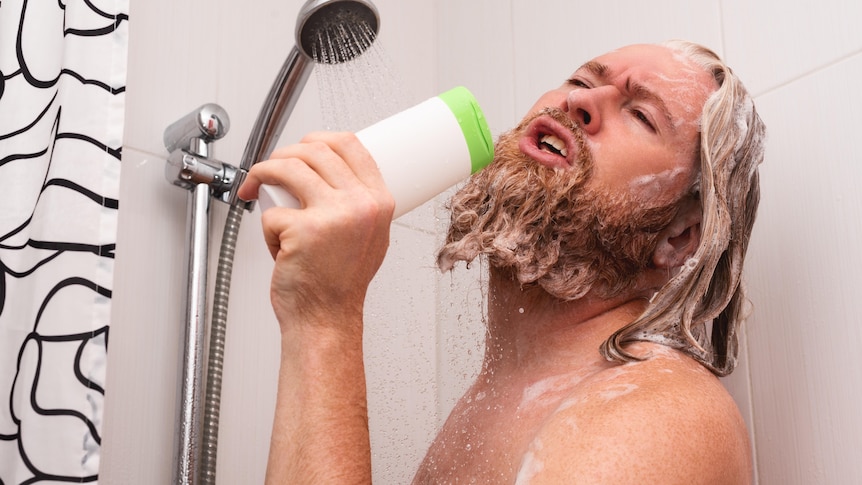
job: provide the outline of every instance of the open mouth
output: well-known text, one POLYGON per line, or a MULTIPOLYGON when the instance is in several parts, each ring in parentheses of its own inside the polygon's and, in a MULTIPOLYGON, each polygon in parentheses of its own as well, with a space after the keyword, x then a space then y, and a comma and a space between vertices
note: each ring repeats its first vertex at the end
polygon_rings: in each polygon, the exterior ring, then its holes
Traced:
POLYGON ((568 151, 565 142, 556 136, 551 134, 547 134, 539 137, 539 148, 544 151, 558 155, 563 157, 567 157, 568 151))
POLYGON ((519 143, 519 149, 526 155, 541 164, 553 168, 567 168, 571 166, 579 150, 579 144, 571 130, 550 116, 544 115, 537 118, 529 124, 525 133, 519 143))

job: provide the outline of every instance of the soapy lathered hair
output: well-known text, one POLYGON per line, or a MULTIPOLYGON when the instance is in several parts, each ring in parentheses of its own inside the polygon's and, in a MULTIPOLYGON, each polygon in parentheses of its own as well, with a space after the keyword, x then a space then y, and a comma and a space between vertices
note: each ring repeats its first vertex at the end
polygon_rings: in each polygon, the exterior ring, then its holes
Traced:
POLYGON ((751 97, 740 81, 715 53, 703 46, 683 41, 670 41, 664 45, 711 73, 719 86, 704 105, 701 120, 700 155, 700 179, 696 187, 703 210, 700 244, 695 253, 676 275, 654 296, 644 313, 635 321, 614 333, 601 347, 602 354, 608 359, 622 361, 637 360, 625 348, 627 344, 638 341, 651 341, 671 346, 690 355, 719 376, 730 374, 736 365, 738 350, 738 335, 747 302, 741 277, 744 259, 756 213, 760 195, 758 165, 764 160, 765 126, 756 111, 751 97))

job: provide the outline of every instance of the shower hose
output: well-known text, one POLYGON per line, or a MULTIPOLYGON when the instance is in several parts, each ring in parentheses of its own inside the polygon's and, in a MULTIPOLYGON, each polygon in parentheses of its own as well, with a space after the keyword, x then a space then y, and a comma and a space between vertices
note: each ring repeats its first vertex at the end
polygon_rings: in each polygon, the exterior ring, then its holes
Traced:
POLYGON ((204 405, 203 442, 201 472, 202 484, 215 485, 220 405, 229 299, 232 270, 237 238, 244 209, 236 205, 231 205, 226 218, 219 255, 215 283, 207 367, 207 372, 204 405))

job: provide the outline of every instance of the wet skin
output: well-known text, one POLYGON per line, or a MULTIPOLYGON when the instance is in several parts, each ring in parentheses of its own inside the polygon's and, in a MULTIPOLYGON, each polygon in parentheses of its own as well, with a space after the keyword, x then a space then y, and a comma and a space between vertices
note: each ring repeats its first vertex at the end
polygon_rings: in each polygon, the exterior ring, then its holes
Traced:
MULTIPOLYGON (((657 272, 634 277, 639 281, 630 292, 608 300, 591 295, 569 303, 556 300, 537 288, 522 289, 507 271, 491 268, 486 352, 480 376, 457 404, 429 450, 413 483, 588 483, 739 484, 751 481, 751 460, 746 429, 735 404, 716 377, 686 355, 658 344, 637 344, 632 350, 646 360, 631 364, 608 363, 598 352, 600 344, 619 328, 635 319, 647 305, 644 297, 663 284, 688 255, 668 242, 654 256, 657 272)), ((612 191, 624 191, 644 200, 678 197, 694 181, 700 110, 715 85, 710 75, 662 46, 630 46, 597 58, 578 69, 563 85, 542 95, 527 116, 549 107, 560 108, 583 129, 585 144, 595 160, 594 183, 612 191)), ((562 170, 571 169, 578 159, 578 145, 568 130, 549 117, 539 117, 526 128, 518 147, 535 162, 562 170)))

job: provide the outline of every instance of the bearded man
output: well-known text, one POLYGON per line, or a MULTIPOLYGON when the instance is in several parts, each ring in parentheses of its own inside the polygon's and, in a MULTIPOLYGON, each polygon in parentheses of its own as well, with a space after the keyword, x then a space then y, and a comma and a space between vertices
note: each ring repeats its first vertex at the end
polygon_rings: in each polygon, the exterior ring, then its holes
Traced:
MULTIPOLYGON (((674 42, 663 45, 631 45, 588 61, 558 88, 543 94, 518 127, 499 138, 493 164, 467 182, 451 201, 451 228, 437 261, 443 271, 481 256, 488 261, 488 312, 484 362, 477 380, 457 404, 417 471, 414 483, 742 484, 753 479, 748 434, 735 404, 717 378, 734 370, 744 298, 740 277, 759 196, 757 168, 763 157, 764 128, 742 83, 713 52, 692 43, 674 42)), ((260 183, 283 185, 303 202, 303 210, 277 209, 264 213, 264 235, 275 261, 271 297, 283 336, 278 398, 267 475, 268 483, 370 483, 371 472, 362 348, 362 321, 365 293, 385 254, 394 204, 370 156, 352 134, 316 133, 253 168, 239 196, 253 198, 260 183)))

